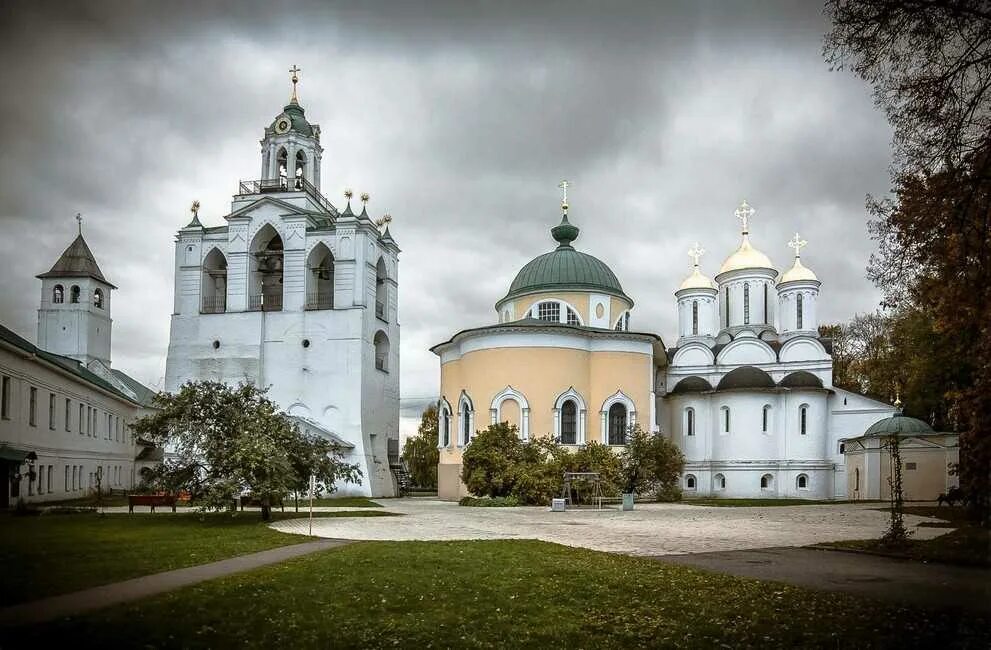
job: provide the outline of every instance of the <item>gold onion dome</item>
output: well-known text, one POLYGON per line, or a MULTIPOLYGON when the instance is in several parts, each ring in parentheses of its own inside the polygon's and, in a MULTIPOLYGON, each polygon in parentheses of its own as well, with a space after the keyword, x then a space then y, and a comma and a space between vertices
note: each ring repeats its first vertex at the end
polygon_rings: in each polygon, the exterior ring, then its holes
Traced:
POLYGON ((696 243, 693 248, 688 251, 688 255, 693 259, 693 271, 681 284, 678 291, 689 289, 717 289, 717 285, 709 278, 700 271, 699 259, 706 252, 696 243))
POLYGON ((755 213, 754 209, 744 200, 734 214, 741 223, 742 227, 742 240, 738 249, 725 260, 719 272, 720 274, 732 271, 746 269, 774 269, 772 262, 764 253, 752 247, 749 240, 749 221, 755 213))
POLYGON ((804 266, 801 262, 800 251, 808 242, 802 239, 800 235, 796 233, 794 238, 788 242, 788 246, 794 249, 795 252, 794 263, 792 267, 781 275, 778 282, 783 283, 797 281, 814 281, 818 282, 818 278, 812 270, 804 266))

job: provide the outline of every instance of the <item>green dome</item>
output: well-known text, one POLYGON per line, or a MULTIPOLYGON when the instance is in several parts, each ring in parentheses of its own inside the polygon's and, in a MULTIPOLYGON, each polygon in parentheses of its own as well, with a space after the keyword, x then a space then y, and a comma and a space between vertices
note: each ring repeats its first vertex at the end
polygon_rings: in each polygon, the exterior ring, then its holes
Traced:
POLYGON ((305 117, 304 109, 297 103, 292 102, 284 107, 284 111, 273 123, 273 129, 275 124, 282 115, 288 116, 292 124, 290 129, 307 136, 313 136, 313 128, 305 117))
POLYGON ((540 255, 528 263, 519 271, 511 285, 509 291, 500 303, 519 296, 538 292, 557 291, 593 291, 620 297, 633 303, 624 292, 616 276, 605 263, 593 256, 575 250, 570 244, 578 237, 579 229, 568 222, 566 214, 560 224, 552 229, 552 235, 559 244, 556 250, 540 255))
POLYGON ((895 435, 929 434, 934 432, 930 425, 921 420, 903 415, 899 413, 893 416, 883 419, 875 423, 868 428, 864 435, 881 437, 895 435))

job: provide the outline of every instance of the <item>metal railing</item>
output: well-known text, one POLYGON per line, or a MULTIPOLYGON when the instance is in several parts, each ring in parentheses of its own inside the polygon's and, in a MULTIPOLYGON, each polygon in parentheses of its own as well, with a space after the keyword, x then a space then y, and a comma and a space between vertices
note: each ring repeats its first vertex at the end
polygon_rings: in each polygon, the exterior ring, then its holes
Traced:
POLYGON ((331 291, 326 293, 307 293, 306 310, 326 310, 333 309, 334 305, 333 294, 331 291))
POLYGON ((283 307, 283 295, 276 293, 263 293, 249 296, 249 300, 248 311, 281 311, 283 307))
POLYGON ((382 302, 376 302, 375 309, 375 314, 378 319, 386 320, 385 311, 385 304, 382 302))
POLYGON ((304 178, 292 178, 282 177, 277 179, 245 180, 240 181, 238 195, 248 195, 275 192, 304 192, 310 196, 330 214, 337 216, 338 212, 331 202, 310 182, 304 178))
POLYGON ((215 296, 213 297, 203 297, 200 312, 203 314, 209 314, 226 313, 226 296, 215 296))

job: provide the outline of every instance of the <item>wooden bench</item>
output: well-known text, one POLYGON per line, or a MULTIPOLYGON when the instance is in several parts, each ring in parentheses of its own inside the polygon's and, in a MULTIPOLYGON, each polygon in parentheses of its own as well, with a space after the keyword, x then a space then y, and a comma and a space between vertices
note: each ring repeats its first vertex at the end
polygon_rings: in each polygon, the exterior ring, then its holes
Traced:
POLYGON ((173 513, 176 513, 176 507, 177 497, 169 495, 128 495, 128 501, 129 513, 134 513, 134 506, 150 506, 151 512, 154 513, 156 506, 170 506, 173 513))

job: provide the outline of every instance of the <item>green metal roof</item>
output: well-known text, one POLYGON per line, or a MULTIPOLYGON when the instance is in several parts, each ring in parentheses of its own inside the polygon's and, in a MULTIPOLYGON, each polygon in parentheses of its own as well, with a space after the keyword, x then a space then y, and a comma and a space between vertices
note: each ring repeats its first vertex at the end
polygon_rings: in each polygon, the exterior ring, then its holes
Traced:
POLYGON ((930 434, 934 432, 930 425, 921 420, 898 413, 894 416, 883 419, 875 423, 868 428, 864 435, 878 437, 896 435, 930 434))
POLYGON ((292 124, 291 130, 295 131, 308 136, 313 136, 313 131, 312 127, 305 117, 304 109, 297 103, 291 102, 284 107, 284 114, 289 117, 292 124))
POLYGON ((633 302, 625 293, 612 270, 602 261, 591 255, 577 251, 570 245, 578 236, 580 230, 569 222, 565 214, 560 224, 552 229, 552 237, 560 243, 555 250, 537 257, 524 266, 517 274, 507 294, 500 302, 531 293, 551 291, 594 291, 617 296, 633 302))

